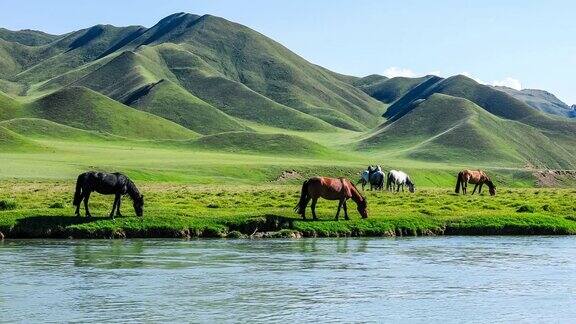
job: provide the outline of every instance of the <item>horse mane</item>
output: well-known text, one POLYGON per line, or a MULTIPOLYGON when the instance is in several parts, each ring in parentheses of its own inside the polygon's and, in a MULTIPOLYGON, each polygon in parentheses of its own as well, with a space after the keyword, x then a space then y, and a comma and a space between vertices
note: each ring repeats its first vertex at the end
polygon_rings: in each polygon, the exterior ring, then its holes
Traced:
POLYGON ((141 197, 141 195, 138 189, 134 183, 133 181, 126 177, 127 181, 126 188, 127 186, 127 192, 131 200, 136 201, 141 197))
POLYGON ((407 174, 406 179, 406 184, 409 185, 414 185, 414 184, 409 176, 407 174))
POLYGON ((348 181, 352 186, 355 190, 357 194, 358 194, 361 199, 362 197, 362 201, 366 201, 366 199, 360 192, 357 188, 355 184, 353 182, 349 181, 348 181))

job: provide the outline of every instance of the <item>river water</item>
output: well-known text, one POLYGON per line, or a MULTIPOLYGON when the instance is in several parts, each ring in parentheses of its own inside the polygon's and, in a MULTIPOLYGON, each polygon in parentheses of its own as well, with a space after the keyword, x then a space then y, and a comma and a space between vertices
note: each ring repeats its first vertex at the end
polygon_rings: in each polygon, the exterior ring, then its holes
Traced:
POLYGON ((232 240, 8 240, 0 243, 0 322, 124 322, 128 321, 147 322, 295 322, 319 321, 370 322, 487 322, 538 321, 573 322, 576 316, 576 237, 431 237, 424 238, 372 239, 232 240))

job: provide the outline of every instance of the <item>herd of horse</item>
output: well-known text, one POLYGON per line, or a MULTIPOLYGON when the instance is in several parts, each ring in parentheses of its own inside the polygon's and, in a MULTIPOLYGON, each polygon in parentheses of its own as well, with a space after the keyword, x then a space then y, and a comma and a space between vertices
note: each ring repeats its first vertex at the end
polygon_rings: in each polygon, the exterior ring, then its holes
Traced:
MULTIPOLYGON (((91 171, 80 174, 77 179, 73 202, 76 207, 75 215, 80 217, 80 206, 83 201, 86 217, 91 218, 88 204, 91 193, 95 192, 106 195, 115 195, 110 218, 114 219, 114 216, 121 216, 120 208, 122 196, 128 195, 133 203, 133 207, 137 216, 143 216, 144 198, 132 180, 120 173, 110 173, 91 171)), ((315 209, 319 198, 339 201, 338 207, 335 219, 339 220, 340 210, 344 209, 344 218, 348 221, 347 201, 350 199, 356 203, 358 211, 362 218, 368 218, 367 201, 357 188, 355 184, 346 178, 312 177, 303 182, 299 201, 294 209, 304 220, 307 206, 311 202, 310 206, 313 220, 318 220, 315 209)), ((363 192, 366 184, 370 184, 370 190, 384 190, 384 178, 386 182, 386 190, 400 192, 406 185, 411 193, 415 193, 415 185, 409 175, 402 171, 390 170, 387 175, 380 166, 369 166, 366 170, 361 173, 361 177, 357 184, 361 182, 363 192)), ((483 170, 462 170, 457 176, 455 192, 466 194, 468 183, 475 185, 472 194, 476 192, 480 193, 484 184, 488 186, 489 192, 492 196, 496 194, 496 187, 488 175, 483 170)))

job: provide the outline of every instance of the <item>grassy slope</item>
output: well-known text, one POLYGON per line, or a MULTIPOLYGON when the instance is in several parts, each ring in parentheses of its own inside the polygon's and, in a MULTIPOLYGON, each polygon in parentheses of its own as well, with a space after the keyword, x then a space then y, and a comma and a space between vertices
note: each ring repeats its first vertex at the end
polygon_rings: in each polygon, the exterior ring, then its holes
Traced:
POLYGON ((14 118, 17 116, 18 112, 21 108, 21 103, 9 96, 1 92, 0 93, 0 120, 4 120, 14 118))
POLYGON ((5 127, 0 122, 0 149, 3 153, 8 152, 32 152, 39 151, 42 147, 25 137, 5 127))
POLYGON ((52 78, 89 63, 97 59, 110 48, 123 39, 142 28, 138 26, 122 27, 116 27, 108 25, 97 25, 92 27, 74 32, 63 36, 56 41, 46 45, 40 46, 34 48, 31 62, 34 63, 28 65, 17 75, 12 78, 16 81, 26 84, 32 84, 52 78))
MULTIPOLYGON (((275 101, 276 111, 281 107, 291 107, 317 117, 335 126, 356 130, 366 130, 365 125, 376 125, 383 109, 382 105, 345 81, 343 77, 304 60, 277 43, 250 29, 213 16, 198 16, 186 14, 177 14, 166 18, 150 29, 134 26, 120 28, 108 25, 99 25, 55 38, 52 42, 29 46, 14 42, 1 40, 5 46, 0 43, 0 65, 7 78, 27 87, 44 91, 57 89, 85 76, 84 72, 95 72, 93 67, 100 67, 96 61, 109 54, 116 55, 126 50, 140 50, 149 45, 177 43, 183 45, 200 60, 228 82, 236 82, 271 101, 275 101)), ((155 71, 150 71, 151 65, 137 63, 136 70, 131 62, 122 62, 128 66, 110 65, 108 69, 109 78, 104 72, 76 85, 86 86, 120 101, 151 78, 166 78, 155 71), (121 79, 112 76, 121 75, 121 79)), ((156 61, 162 70, 168 64, 180 68, 197 69, 197 65, 184 66, 179 63, 156 61)), ((230 98, 224 103, 224 107, 239 104, 230 98)), ((211 94, 192 93, 207 101, 211 94)), ((253 106, 262 106, 263 100, 259 98, 250 98, 256 100, 253 106)), ((221 89, 229 88, 229 84, 223 84, 221 89)), ((175 78, 169 76, 170 81, 177 82, 175 78)), ((271 126, 280 126, 278 121, 271 126)), ((17 34, 11 34, 12 40, 17 34)), ((7 89, 6 83, 2 88, 7 89)))
POLYGON ((73 83, 75 85, 86 87, 103 94, 115 100, 125 103, 132 93, 144 86, 170 77, 169 72, 162 69, 162 67, 155 64, 143 56, 131 51, 124 51, 105 64, 73 83))
POLYGON ((281 104, 307 112, 314 115, 313 110, 317 108, 329 108, 343 113, 364 124, 375 125, 374 118, 381 110, 380 104, 352 86, 342 81, 328 71, 311 64, 270 39, 244 26, 230 22, 224 19, 207 15, 200 17, 192 15, 179 14, 168 17, 139 38, 134 43, 158 44, 166 41, 189 44, 186 49, 208 64, 228 79, 242 83, 251 89, 281 104), (148 39, 154 34, 159 34, 162 28, 161 37, 149 43, 148 39))
POLYGON ((178 125, 153 115, 145 113, 123 105, 111 99, 85 88, 72 87, 41 98, 16 110, 16 116, 0 115, 1 120, 6 120, 16 117, 28 117, 46 119, 61 124, 82 129, 96 131, 103 133, 138 139, 188 139, 197 137, 197 134, 178 125))
POLYGON ((230 116, 255 122, 266 125, 282 128, 297 130, 320 131, 328 131, 335 130, 333 126, 317 118, 305 114, 292 108, 277 103, 251 90, 241 83, 219 76, 206 75, 195 69, 182 68, 174 71, 183 87, 199 98, 211 104, 230 116))
POLYGON ((170 120, 176 123, 201 134, 210 134, 233 131, 245 130, 246 127, 206 102, 194 96, 179 86, 168 80, 164 80, 150 88, 146 87, 142 89, 139 98, 130 105, 136 108, 170 120))
POLYGON ((558 145, 542 134, 538 129, 515 122, 495 117, 468 100, 435 93, 399 119, 386 125, 374 135, 362 142, 365 148, 396 150, 413 158, 430 161, 461 162, 514 162, 518 164, 529 162, 534 165, 558 168, 574 168, 572 162, 575 158, 558 145))
POLYGON ((56 123, 45 119, 31 118, 16 118, 7 120, 0 121, 0 126, 13 132, 21 135, 27 138, 35 139, 64 140, 73 142, 78 141, 86 142, 89 141, 98 141, 116 139, 121 139, 92 131, 88 131, 56 123))
POLYGON ((250 153, 268 155, 283 155, 299 157, 318 156, 329 156, 330 153, 328 149, 316 143, 297 136, 281 134, 263 134, 252 132, 231 132, 229 133, 223 133, 209 136, 205 136, 190 143, 193 147, 221 152, 233 152, 250 153))
POLYGON ((7 41, 14 42, 30 46, 35 46, 47 44, 57 39, 60 36, 48 34, 40 31, 32 30, 26 30, 12 31, 4 28, 0 28, 0 39, 3 39, 7 41))

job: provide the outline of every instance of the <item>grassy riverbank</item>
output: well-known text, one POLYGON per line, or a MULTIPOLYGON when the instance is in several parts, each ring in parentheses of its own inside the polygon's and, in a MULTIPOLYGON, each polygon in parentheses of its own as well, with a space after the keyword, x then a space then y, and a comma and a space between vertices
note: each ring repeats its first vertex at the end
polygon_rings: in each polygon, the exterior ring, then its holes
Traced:
POLYGON ((576 189, 515 189, 499 188, 498 196, 457 196, 449 189, 419 189, 416 194, 403 193, 367 192, 370 216, 367 220, 361 220, 352 202, 349 206, 351 221, 334 221, 337 202, 320 200, 318 207, 319 221, 301 221, 292 210, 298 198, 299 189, 297 185, 274 184, 229 186, 213 186, 170 184, 145 184, 141 186, 146 198, 145 217, 135 218, 130 200, 124 197, 123 216, 112 221, 107 216, 112 204, 112 196, 93 195, 91 201, 92 220, 74 217, 71 202, 73 184, 69 182, 19 182, 4 182, 0 187, 0 232, 7 238, 69 238, 178 237, 269 237, 279 236, 292 237, 434 235, 543 234, 576 234, 576 189))

